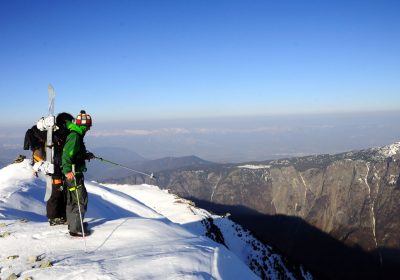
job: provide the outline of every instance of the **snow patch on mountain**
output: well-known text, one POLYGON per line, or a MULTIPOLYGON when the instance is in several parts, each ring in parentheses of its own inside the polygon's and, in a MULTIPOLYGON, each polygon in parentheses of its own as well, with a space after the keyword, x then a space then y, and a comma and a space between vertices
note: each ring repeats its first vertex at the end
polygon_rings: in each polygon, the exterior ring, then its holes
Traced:
POLYGON ((271 167, 271 165, 252 165, 248 164, 246 165, 241 165, 237 167, 239 168, 254 169, 267 169, 271 167))

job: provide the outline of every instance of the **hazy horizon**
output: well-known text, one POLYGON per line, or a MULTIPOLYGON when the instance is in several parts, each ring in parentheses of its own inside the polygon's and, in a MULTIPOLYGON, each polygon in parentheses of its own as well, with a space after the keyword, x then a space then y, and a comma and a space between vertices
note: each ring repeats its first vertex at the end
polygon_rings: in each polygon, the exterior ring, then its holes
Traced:
MULTIPOLYGON (((105 124, 96 122, 85 138, 88 149, 104 147, 113 147, 126 148, 148 159, 194 155, 207 160, 224 163, 232 162, 260 161, 269 159, 327 153, 331 154, 386 145, 400 141, 400 111, 395 112, 371 112, 339 114, 320 114, 253 117, 208 118, 155 121, 117 122, 105 124)), ((31 124, 27 127, 1 128, 0 143, 2 150, 13 148, 22 151, 22 147, 25 131, 37 121, 33 119, 31 124)))

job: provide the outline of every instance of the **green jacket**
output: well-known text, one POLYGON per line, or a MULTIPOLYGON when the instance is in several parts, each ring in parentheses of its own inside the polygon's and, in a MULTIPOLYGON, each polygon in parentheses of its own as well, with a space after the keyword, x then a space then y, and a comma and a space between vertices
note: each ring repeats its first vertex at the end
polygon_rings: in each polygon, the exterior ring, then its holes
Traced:
POLYGON ((68 135, 63 149, 62 158, 62 170, 64 174, 66 174, 72 171, 72 165, 75 164, 75 174, 81 174, 87 170, 85 162, 86 154, 86 148, 84 143, 83 138, 87 130, 87 126, 80 126, 73 123, 67 120, 67 128, 71 131, 68 135))

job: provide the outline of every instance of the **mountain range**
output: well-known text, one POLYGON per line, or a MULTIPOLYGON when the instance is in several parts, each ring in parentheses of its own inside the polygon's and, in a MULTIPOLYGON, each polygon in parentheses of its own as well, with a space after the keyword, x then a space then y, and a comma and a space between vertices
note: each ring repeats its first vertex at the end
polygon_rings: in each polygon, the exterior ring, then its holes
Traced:
MULTIPOLYGON (((212 162, 204 160, 195 156, 173 157, 166 157, 158 159, 150 160, 144 158, 138 154, 127 149, 111 147, 103 147, 91 150, 96 156, 125 166, 137 170, 150 173, 158 172, 164 170, 172 170, 184 167, 197 166, 212 166, 216 164, 212 162)), ((88 165, 89 167, 86 176, 89 179, 101 182, 106 181, 112 181, 117 178, 125 178, 136 173, 105 161, 97 160, 92 160, 88 165)), ((142 180, 139 177, 135 180, 142 180)), ((135 181, 130 183, 136 183, 135 181)))
MULTIPOLYGON (((400 143, 396 143, 384 147, 361 150, 332 155, 317 155, 293 158, 236 164, 203 164, 196 166, 184 166, 176 169, 162 170, 156 173, 158 186, 193 201, 199 206, 219 214, 230 213, 232 219, 249 229, 263 241, 276 247, 295 261, 306 264, 320 279, 396 279, 400 277, 400 178, 400 143)), ((117 182, 146 181, 145 177, 133 175, 113 181, 117 182)))

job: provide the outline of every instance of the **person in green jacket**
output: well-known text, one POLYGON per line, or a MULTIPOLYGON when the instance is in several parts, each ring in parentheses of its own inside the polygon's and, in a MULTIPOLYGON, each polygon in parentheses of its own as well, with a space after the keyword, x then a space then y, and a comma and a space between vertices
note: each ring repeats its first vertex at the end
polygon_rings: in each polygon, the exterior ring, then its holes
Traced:
POLYGON ((73 236, 82 236, 90 234, 83 222, 84 217, 87 210, 88 201, 88 197, 84 182, 84 172, 87 170, 85 161, 95 157, 92 153, 87 152, 83 139, 87 131, 91 129, 92 123, 91 116, 82 110, 75 120, 75 122, 67 121, 67 127, 70 132, 67 137, 63 150, 62 157, 62 171, 66 178, 65 182, 67 189, 67 200, 66 211, 69 233, 73 236))

